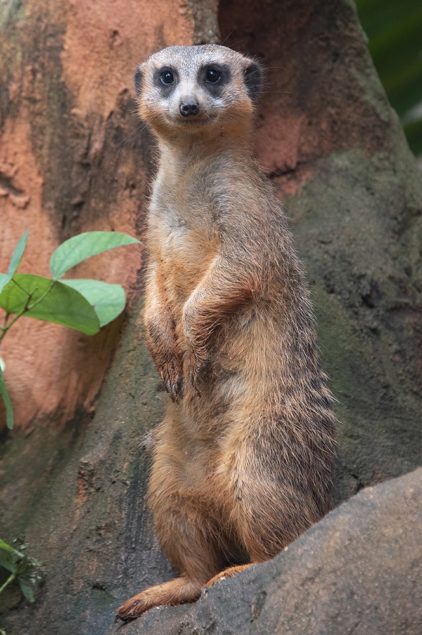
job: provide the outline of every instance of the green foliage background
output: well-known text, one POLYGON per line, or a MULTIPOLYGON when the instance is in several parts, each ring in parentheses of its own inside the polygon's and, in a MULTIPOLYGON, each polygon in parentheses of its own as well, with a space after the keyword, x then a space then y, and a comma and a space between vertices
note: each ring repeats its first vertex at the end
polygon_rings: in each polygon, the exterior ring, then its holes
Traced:
MULTIPOLYGON (((125 290, 119 285, 107 283, 99 280, 62 278, 68 271, 88 258, 122 246, 138 243, 138 240, 122 232, 98 231, 85 232, 67 240, 56 248, 50 259, 51 278, 30 274, 22 274, 17 272, 27 245, 29 231, 25 231, 14 250, 11 257, 7 273, 0 273, 0 306, 3 316, 3 323, 0 327, 0 345, 8 332, 21 317, 29 317, 62 325, 88 335, 94 335, 104 326, 116 318, 124 309, 126 302, 125 290)), ((4 405, 7 425, 10 430, 14 426, 13 407, 7 389, 4 375, 5 369, 4 361, 0 356, 0 400, 4 405)))
POLYGON ((416 156, 422 157, 422 0, 356 0, 361 23, 369 39, 369 46, 374 62, 392 105, 398 113, 406 134, 409 144, 416 156))

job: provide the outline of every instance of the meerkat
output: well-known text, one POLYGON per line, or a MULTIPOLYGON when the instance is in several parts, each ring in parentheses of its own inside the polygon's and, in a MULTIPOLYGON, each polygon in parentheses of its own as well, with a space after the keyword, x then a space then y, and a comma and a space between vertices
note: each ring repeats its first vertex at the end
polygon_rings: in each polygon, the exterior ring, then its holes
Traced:
POLYGON ((267 178, 260 172, 252 152, 253 115, 263 73, 258 63, 226 47, 215 45, 169 47, 156 53, 138 67, 135 76, 139 115, 157 137, 160 159, 151 197, 147 235, 149 251, 145 304, 145 330, 148 347, 170 397, 164 420, 157 430, 148 497, 155 527, 162 549, 181 576, 149 588, 128 600, 117 612, 123 620, 134 619, 152 607, 195 601, 205 586, 271 558, 330 510, 335 448, 333 398, 319 362, 310 297, 283 210, 267 178))

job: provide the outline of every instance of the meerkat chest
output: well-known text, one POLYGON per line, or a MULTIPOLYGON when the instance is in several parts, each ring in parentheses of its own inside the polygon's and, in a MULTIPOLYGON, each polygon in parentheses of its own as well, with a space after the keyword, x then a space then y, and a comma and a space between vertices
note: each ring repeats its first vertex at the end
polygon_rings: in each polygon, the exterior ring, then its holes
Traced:
POLYGON ((177 302, 183 301, 196 286, 218 251, 218 241, 205 217, 204 211, 202 218, 194 215, 193 204, 188 208, 189 200, 181 201, 172 197, 166 198, 162 197, 151 202, 149 230, 152 250, 160 260, 160 266, 165 276, 169 290, 173 292, 177 302))
POLYGON ((162 204, 151 210, 150 223, 150 232, 154 240, 158 242, 161 253, 167 260, 184 262, 187 267, 196 268, 209 256, 210 252, 215 256, 216 238, 205 223, 198 223, 185 218, 176 205, 162 204))

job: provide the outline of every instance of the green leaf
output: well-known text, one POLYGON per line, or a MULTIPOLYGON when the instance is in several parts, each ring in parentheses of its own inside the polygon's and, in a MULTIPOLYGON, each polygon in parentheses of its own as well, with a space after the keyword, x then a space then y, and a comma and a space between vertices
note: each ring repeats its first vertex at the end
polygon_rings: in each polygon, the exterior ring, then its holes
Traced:
POLYGON ((18 314, 24 311, 25 316, 66 326, 88 335, 92 335, 98 332, 100 328, 99 321, 93 308, 82 295, 75 290, 59 282, 42 277, 28 274, 16 274, 0 294, 0 306, 8 313, 18 314))
POLYGON ((61 282, 69 286, 79 292, 94 308, 102 328, 123 312, 126 303, 125 292, 121 285, 105 283, 101 281, 86 279, 66 279, 61 282))
POLYGON ((25 231, 19 240, 17 245, 12 255, 8 269, 8 274, 0 274, 0 293, 6 285, 11 279, 16 271, 20 263, 25 250, 29 233, 28 231, 25 231))
POLYGON ((50 260, 50 269, 54 279, 59 279, 65 272, 86 259, 117 247, 132 244, 139 243, 139 241, 125 233, 119 232, 92 231, 80 234, 71 238, 60 245, 53 253, 50 260))
POLYGON ((6 284, 10 281, 10 277, 6 274, 0 273, 0 293, 6 284))
POLYGON ((405 132, 410 142, 412 149, 417 156, 422 156, 422 116, 421 118, 411 122, 405 125, 405 132))
POLYGON ((413 0, 403 0, 399 3, 395 0, 357 0, 357 5, 362 24, 369 37, 369 46, 374 62, 391 103, 401 118, 410 146, 416 155, 421 155, 421 147, 420 130, 417 125, 408 127, 407 114, 422 103, 422 36, 422 4, 413 0))
POLYGON ((8 270, 8 274, 11 278, 16 271, 22 259, 26 246, 28 238, 29 232, 26 230, 23 234, 19 240, 17 245, 12 255, 8 270))
MULTIPOLYGON (((5 384, 3 371, 0 367, 0 396, 4 404, 6 413, 6 424, 9 429, 12 429, 14 425, 14 421, 13 406, 5 384)), ((14 550, 8 545, 4 541, 0 540, 0 549, 6 550, 6 548, 12 549, 13 552, 18 553, 14 550)))
POLYGON ((15 555, 19 558, 23 557, 23 554, 7 543, 4 540, 0 539, 0 550, 2 550, 15 555))
POLYGON ((22 555, 4 542, 4 541, 0 541, 5 545, 5 548, 1 547, 0 552, 0 566, 2 567, 11 573, 16 573, 18 566, 18 561, 22 555))
POLYGON ((35 601, 34 591, 32 585, 26 580, 22 578, 18 577, 17 581, 18 581, 20 589, 26 600, 31 603, 34 603, 35 601))

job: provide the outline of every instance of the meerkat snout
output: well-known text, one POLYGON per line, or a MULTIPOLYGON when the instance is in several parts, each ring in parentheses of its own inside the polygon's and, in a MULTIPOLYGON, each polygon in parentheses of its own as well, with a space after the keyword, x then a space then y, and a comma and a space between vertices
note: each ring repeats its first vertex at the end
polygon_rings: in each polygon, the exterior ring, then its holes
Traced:
POLYGON ((187 100, 185 101, 181 101, 179 108, 180 112, 183 117, 187 117, 193 115, 193 116, 198 114, 199 112, 199 107, 198 103, 194 100, 187 100))

